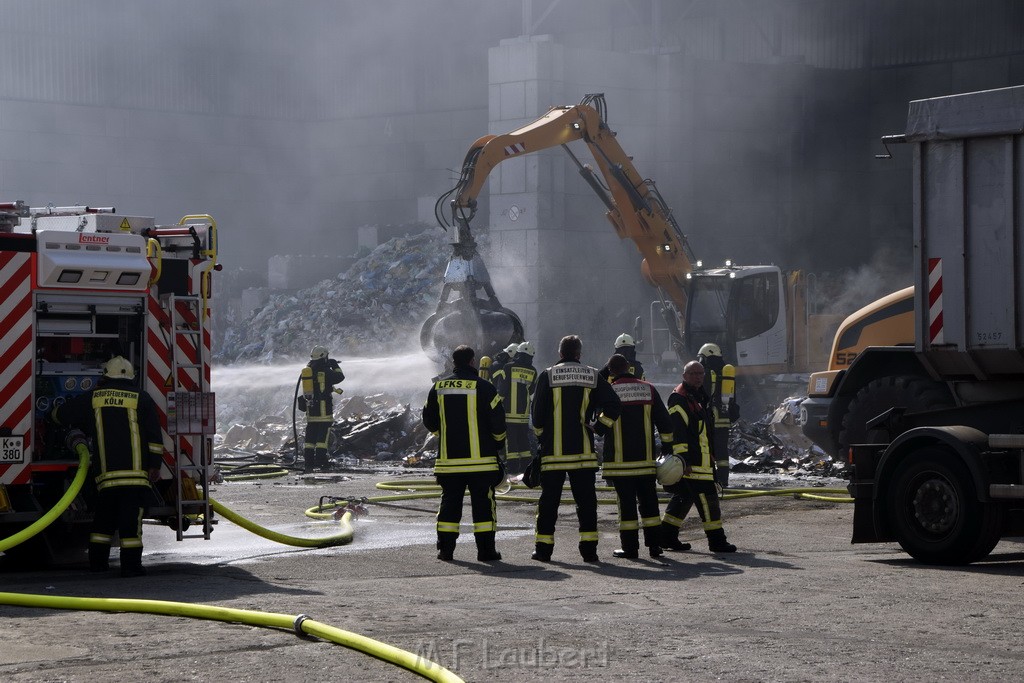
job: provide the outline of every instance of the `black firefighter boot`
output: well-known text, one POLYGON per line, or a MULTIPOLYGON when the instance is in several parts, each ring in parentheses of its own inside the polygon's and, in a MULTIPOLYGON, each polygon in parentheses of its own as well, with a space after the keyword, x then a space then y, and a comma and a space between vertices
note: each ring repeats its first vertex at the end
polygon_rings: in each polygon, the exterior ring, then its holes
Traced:
POLYGON ((89 572, 106 572, 109 568, 109 563, 110 545, 99 543, 90 543, 88 551, 89 567, 89 572))
POLYGON ((120 573, 122 577, 133 577, 146 575, 146 572, 142 565, 141 561, 143 548, 122 548, 120 552, 120 558, 121 566, 120 573))
POLYGON ((452 561, 454 558, 454 552, 458 535, 450 532, 438 532, 438 538, 437 545, 438 551, 437 559, 444 561, 452 561))
POLYGON ((553 544, 536 542, 535 545, 535 551, 531 554, 531 559, 542 562, 550 562, 553 551, 553 544))
POLYGON ((637 530, 619 531, 621 548, 613 551, 613 556, 617 558, 636 559, 639 557, 639 534, 637 530))
POLYGON ((479 532, 475 534, 475 538, 477 547, 477 557, 478 561, 487 562, 498 561, 502 559, 502 555, 495 549, 495 531, 479 532))
POLYGON ((691 549, 691 544, 685 542, 681 542, 678 537, 680 529, 676 526, 663 522, 660 526, 660 548, 676 551, 687 551, 691 549))
POLYGON ((593 563, 599 562, 599 558, 597 554, 597 541, 581 541, 579 544, 579 552, 584 562, 593 563))
POLYGON ((664 553, 661 547, 661 525, 651 527, 645 526, 643 532, 645 545, 647 546, 650 557, 655 558, 662 557, 664 553))
POLYGON ((735 553, 737 549, 735 545, 728 543, 725 533, 723 529, 718 529, 706 532, 709 550, 716 553, 735 553))

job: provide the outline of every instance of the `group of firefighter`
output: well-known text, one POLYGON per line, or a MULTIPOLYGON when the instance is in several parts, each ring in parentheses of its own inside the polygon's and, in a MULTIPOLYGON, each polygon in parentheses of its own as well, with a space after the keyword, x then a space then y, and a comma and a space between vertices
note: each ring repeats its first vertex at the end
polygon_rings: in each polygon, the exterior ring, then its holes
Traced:
POLYGON ((691 508, 697 507, 711 552, 732 553, 737 548, 726 540, 718 495, 728 483, 728 432, 739 411, 735 401, 723 396, 723 385, 735 382, 717 344, 704 344, 697 359, 685 364, 681 380, 665 403, 652 383, 646 382, 632 336, 623 333, 615 340, 614 353, 602 370, 581 363, 582 343, 577 335, 564 336, 559 343, 559 362, 540 372, 533 366, 534 344, 526 341, 498 352, 490 363, 484 356, 478 370, 474 349, 461 345, 452 352, 453 372, 434 381, 421 414, 424 426, 439 437, 434 473, 442 491, 436 526, 438 559, 448 561, 454 558, 465 493, 469 489, 478 561, 501 560, 495 545, 496 521, 495 488, 511 475, 523 474, 524 484, 540 487, 533 560, 549 562, 554 554, 556 517, 567 478, 575 504, 579 527, 578 551, 585 562, 599 562, 596 479, 599 469, 616 491, 621 547, 613 552, 614 557, 639 558, 641 528, 649 556, 657 559, 665 550, 686 551, 690 545, 679 540, 680 527, 691 508), (665 490, 672 494, 663 516, 659 511, 658 488, 659 470, 665 490), (598 459, 594 435, 603 436, 603 457, 598 459), (531 422, 537 445, 531 445, 531 422))

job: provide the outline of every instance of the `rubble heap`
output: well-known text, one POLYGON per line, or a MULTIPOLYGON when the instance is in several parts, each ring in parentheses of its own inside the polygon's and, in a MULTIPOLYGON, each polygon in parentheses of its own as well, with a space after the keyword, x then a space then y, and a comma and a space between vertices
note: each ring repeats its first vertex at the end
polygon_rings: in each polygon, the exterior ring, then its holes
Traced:
POLYGON ((783 401, 776 410, 763 416, 755 422, 738 421, 731 430, 729 444, 732 471, 739 473, 748 472, 849 478, 849 471, 844 461, 834 459, 804 436, 798 423, 799 405, 804 397, 791 397, 783 401))
MULTIPOLYGON (((336 417, 329 434, 328 456, 336 464, 355 466, 364 461, 387 461, 401 460, 420 451, 430 435, 420 422, 419 410, 414 410, 394 397, 386 394, 343 398, 335 412, 336 417)), ((260 462, 275 462, 291 466, 295 461, 296 441, 290 417, 279 415, 265 415, 250 425, 234 424, 224 434, 219 445, 220 450, 236 456, 249 456, 260 462)), ((303 439, 304 421, 300 418, 297 428, 299 441, 303 439)), ((301 442, 298 451, 301 465, 301 442)))
POLYGON ((313 338, 339 355, 355 355, 372 348, 381 355, 407 348, 417 338, 420 323, 434 311, 440 294, 443 271, 451 251, 441 230, 429 229, 417 234, 394 238, 380 245, 345 272, 295 293, 273 295, 265 306, 246 318, 229 324, 214 355, 214 361, 225 363, 246 361, 268 363, 278 358, 294 357, 297 349, 306 350, 313 338))
MULTIPOLYGON (((355 396, 341 400, 331 429, 328 449, 330 460, 337 465, 356 467, 364 463, 400 462, 407 466, 433 467, 438 441, 421 425, 421 410, 388 393, 370 396, 355 396)), ((796 421, 800 398, 786 400, 776 411, 755 422, 738 421, 730 433, 731 468, 737 473, 751 472, 795 476, 850 478, 845 462, 835 460, 804 438, 796 421)), ((234 424, 225 433, 219 447, 236 456, 249 456, 261 462, 275 462, 290 466, 295 463, 296 447, 290 417, 279 415, 265 415, 251 425, 234 424)), ((300 417, 298 431, 301 441, 304 424, 300 417)))

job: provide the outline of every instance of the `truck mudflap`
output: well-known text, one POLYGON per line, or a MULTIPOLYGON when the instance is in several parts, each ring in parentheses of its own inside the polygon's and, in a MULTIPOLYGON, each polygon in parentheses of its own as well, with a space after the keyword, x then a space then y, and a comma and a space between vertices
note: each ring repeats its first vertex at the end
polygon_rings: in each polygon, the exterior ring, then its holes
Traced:
POLYGON ((882 519, 876 519, 876 507, 875 503, 876 487, 874 479, 878 461, 886 450, 886 444, 862 444, 851 447, 851 457, 853 468, 853 477, 848 487, 851 496, 854 500, 854 517, 852 543, 874 543, 894 540, 887 531, 887 526, 882 519))
POLYGON ((854 500, 854 510, 853 531, 851 543, 873 543, 895 541, 890 533, 880 533, 880 528, 886 528, 876 517, 874 496, 875 492, 875 486, 873 482, 856 482, 848 485, 848 489, 854 500))

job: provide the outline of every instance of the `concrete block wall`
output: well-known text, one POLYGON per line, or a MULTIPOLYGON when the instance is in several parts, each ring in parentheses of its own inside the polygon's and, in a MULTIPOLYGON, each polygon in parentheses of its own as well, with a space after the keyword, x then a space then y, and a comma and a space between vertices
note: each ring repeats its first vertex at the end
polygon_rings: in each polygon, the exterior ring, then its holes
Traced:
MULTIPOLYGON (((557 341, 566 334, 579 334, 584 340, 584 361, 600 367, 612 351, 612 342, 621 332, 632 329, 633 320, 655 294, 640 276, 641 259, 633 243, 620 241, 605 216, 605 207, 585 183, 564 151, 556 147, 505 160, 492 171, 485 190, 490 196, 490 246, 485 256, 499 299, 522 316, 527 336, 538 346, 538 364, 547 365, 557 360, 557 341)), ((626 151, 640 158, 653 159, 656 91, 653 81, 645 88, 605 88, 608 83, 630 83, 629 74, 651 70, 652 57, 565 47, 546 35, 504 40, 489 52, 489 133, 506 133, 534 120, 553 106, 576 104, 587 93, 605 92, 610 105, 618 114, 612 125, 626 151)), ((570 145, 583 163, 594 163, 588 149, 581 141, 570 145)))

